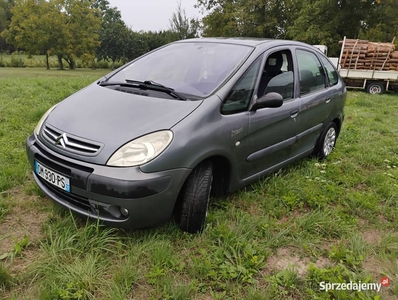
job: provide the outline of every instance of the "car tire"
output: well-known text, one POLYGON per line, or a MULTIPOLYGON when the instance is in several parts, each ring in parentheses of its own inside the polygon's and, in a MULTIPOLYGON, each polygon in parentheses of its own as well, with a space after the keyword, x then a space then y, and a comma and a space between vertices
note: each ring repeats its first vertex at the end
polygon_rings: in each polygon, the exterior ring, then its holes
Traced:
POLYGON ((180 193, 180 207, 177 212, 176 219, 181 230, 190 233, 197 233, 203 231, 207 214, 213 178, 213 165, 211 161, 205 161, 198 165, 191 173, 187 179, 180 193))
POLYGON ((337 127, 335 123, 331 122, 322 132, 316 143, 313 154, 315 156, 319 159, 322 160, 328 156, 330 155, 336 144, 337 138, 337 127))
POLYGON ((374 82, 367 85, 366 90, 369 94, 383 94, 385 91, 385 87, 383 83, 379 82, 374 82))

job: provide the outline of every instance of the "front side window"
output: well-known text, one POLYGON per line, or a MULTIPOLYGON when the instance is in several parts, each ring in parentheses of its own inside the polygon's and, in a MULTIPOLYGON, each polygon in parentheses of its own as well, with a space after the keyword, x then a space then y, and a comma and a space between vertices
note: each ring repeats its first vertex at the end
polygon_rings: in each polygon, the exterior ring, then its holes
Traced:
POLYGON ((268 93, 273 92, 279 93, 285 101, 292 99, 294 94, 294 80, 293 63, 292 56, 290 50, 283 50, 271 53, 267 58, 265 63, 260 81, 258 92, 258 98, 268 93))
POLYGON ((256 59, 256 60, 249 68, 239 80, 228 95, 220 111, 224 114, 230 114, 240 112, 247 110, 248 106, 253 95, 254 90, 258 76, 259 70, 261 64, 262 56, 256 59))
POLYGON ((246 58, 253 49, 247 46, 239 45, 217 43, 195 42, 191 43, 179 43, 171 44, 162 48, 139 59, 111 77, 109 81, 126 82, 124 80, 153 81, 174 89, 177 92, 200 97, 204 97, 208 95, 224 81, 246 58))
POLYGON ((319 90, 324 89, 326 85, 324 70, 320 62, 315 54, 311 52, 303 50, 296 50, 300 83, 300 95, 302 96, 313 92, 319 90))

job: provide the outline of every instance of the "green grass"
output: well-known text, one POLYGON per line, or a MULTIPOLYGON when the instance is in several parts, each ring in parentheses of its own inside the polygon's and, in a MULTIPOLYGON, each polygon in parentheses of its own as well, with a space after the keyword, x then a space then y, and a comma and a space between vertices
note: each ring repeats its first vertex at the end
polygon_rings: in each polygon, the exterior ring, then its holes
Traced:
MULTIPOLYGON (((379 282, 384 275, 391 279, 391 286, 382 288, 381 299, 397 299, 398 292, 398 95, 371 96, 361 92, 349 92, 346 108, 346 119, 335 150, 329 158, 321 163, 312 159, 303 160, 244 189, 225 198, 212 200, 205 232, 200 235, 183 234, 172 221, 157 229, 130 231, 107 228, 94 223, 75 218, 42 195, 32 182, 29 167, 25 156, 24 141, 33 130, 42 113, 57 102, 100 77, 105 71, 80 70, 76 71, 50 71, 35 69, 14 69, 0 68, 0 75, 0 194, 0 242, 9 232, 2 232, 3 227, 22 202, 28 209, 22 211, 20 217, 35 210, 46 217, 40 228, 40 237, 35 241, 33 231, 27 231, 28 244, 20 249, 19 254, 1 260, 0 276, 5 282, 0 288, 0 298, 24 299, 378 299, 376 292, 319 291, 319 282, 379 282)), ((21 243, 18 239, 14 247, 21 243)))
POLYGON ((65 71, 38 69, 24 69, 2 68, 0 71, 0 83, 1 87, 0 104, 0 193, 13 187, 23 184, 29 173, 29 169, 26 163, 26 158, 24 146, 25 140, 33 131, 35 125, 46 110, 75 91, 94 81, 108 72, 104 70, 91 70, 65 71))

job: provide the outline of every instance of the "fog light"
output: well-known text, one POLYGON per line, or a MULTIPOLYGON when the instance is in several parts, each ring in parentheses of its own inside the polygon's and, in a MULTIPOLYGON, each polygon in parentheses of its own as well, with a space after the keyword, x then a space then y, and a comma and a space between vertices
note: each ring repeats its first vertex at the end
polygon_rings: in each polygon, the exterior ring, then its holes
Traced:
POLYGON ((128 209, 120 207, 120 213, 125 217, 126 217, 130 214, 129 213, 128 209))

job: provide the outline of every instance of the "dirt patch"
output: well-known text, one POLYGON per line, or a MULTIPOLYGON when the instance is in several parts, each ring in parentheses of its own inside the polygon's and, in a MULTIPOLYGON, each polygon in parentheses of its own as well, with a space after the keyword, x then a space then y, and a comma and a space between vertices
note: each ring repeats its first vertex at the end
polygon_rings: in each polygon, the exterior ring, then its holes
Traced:
POLYGON ((146 280, 142 279, 135 283, 134 283, 131 289, 131 294, 129 295, 131 299, 143 300, 150 299, 151 293, 153 291, 153 287, 146 282, 146 280))
POLYGON ((308 213, 308 210, 304 209, 298 210, 299 209, 294 209, 296 210, 293 210, 289 213, 281 216, 278 220, 278 224, 288 223, 292 220, 293 220, 297 219, 301 217, 307 213, 308 213))
POLYGON ((359 218, 358 221, 358 225, 361 227, 365 227, 369 222, 369 221, 365 219, 359 218))
POLYGON ((379 215, 379 218, 378 218, 381 224, 389 224, 390 223, 386 218, 384 215, 379 215))
POLYGON ((274 271, 281 271, 287 269, 292 269, 297 272, 300 277, 304 277, 307 273, 308 267, 312 262, 316 267, 321 268, 327 267, 332 265, 331 261, 327 258, 319 257, 314 263, 307 257, 300 257, 299 255, 295 254, 293 249, 289 248, 280 248, 275 255, 271 256, 267 261, 267 265, 266 269, 271 273, 274 271))
POLYGON ((255 216, 263 216, 264 214, 263 209, 257 205, 252 203, 246 208, 246 210, 250 215, 255 216))
POLYGON ((358 184, 355 188, 354 186, 354 190, 359 191, 363 191, 367 189, 368 188, 366 184, 365 183, 362 183, 358 184))
MULTIPOLYGON (((393 283, 397 281, 396 271, 398 267, 398 260, 394 261, 385 260, 385 261, 381 260, 377 260, 373 257, 367 257, 362 264, 362 266, 366 272, 372 276, 372 282, 378 283, 386 275, 393 283)), ((397 299, 393 292, 394 284, 392 284, 388 287, 382 287, 380 293, 381 299, 391 300, 393 299, 397 299)))
POLYGON ((362 265, 363 269, 368 273, 372 275, 372 278, 376 279, 380 277, 381 265, 381 263, 374 258, 372 257, 368 257, 363 261, 362 265))
POLYGON ((22 256, 14 258, 11 269, 12 273, 16 272, 19 273, 37 256, 36 252, 38 248, 37 244, 42 237, 41 227, 43 222, 48 219, 48 214, 37 209, 34 207, 40 207, 45 200, 33 195, 27 195, 24 191, 22 187, 18 187, 7 192, 8 196, 7 197, 11 203, 11 207, 10 212, 6 215, 4 219, 0 224, 0 256, 15 251, 14 247, 23 240, 26 235, 28 244, 26 249, 22 250, 22 256))
POLYGON ((376 245, 380 243, 381 239, 381 235, 380 231, 374 229, 370 229, 362 233, 364 239, 368 244, 372 245, 376 245))

